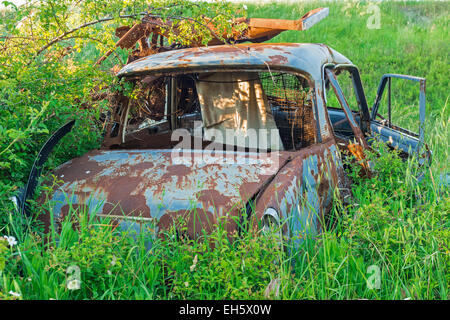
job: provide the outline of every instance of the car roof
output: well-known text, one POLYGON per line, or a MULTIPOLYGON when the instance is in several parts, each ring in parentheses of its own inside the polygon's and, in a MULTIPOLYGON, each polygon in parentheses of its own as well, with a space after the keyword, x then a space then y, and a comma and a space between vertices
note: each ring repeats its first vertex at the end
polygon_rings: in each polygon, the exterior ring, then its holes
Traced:
POLYGON ((321 80, 322 66, 327 63, 340 64, 353 64, 346 57, 324 44, 300 43, 265 43, 251 44, 223 45, 218 46, 200 47, 167 51, 145 57, 125 65, 118 73, 118 77, 140 76, 148 74, 175 73, 188 70, 197 71, 201 70, 234 69, 248 69, 271 68, 289 71, 299 71, 307 73, 315 80, 321 80))

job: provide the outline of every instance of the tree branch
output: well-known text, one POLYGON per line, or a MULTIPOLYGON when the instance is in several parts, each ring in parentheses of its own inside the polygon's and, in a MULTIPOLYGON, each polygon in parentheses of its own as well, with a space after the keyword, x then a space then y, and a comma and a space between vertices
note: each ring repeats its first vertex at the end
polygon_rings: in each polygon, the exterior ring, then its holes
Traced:
MULTIPOLYGON (((81 29, 100 23, 113 20, 115 18, 111 17, 108 17, 104 18, 89 22, 70 30, 63 33, 49 42, 40 49, 37 52, 34 57, 35 58, 39 55, 44 51, 56 43, 62 40, 67 36, 81 29)), ((137 14, 123 15, 119 15, 120 18, 134 18, 138 16, 145 15, 148 13, 139 13, 137 14)))

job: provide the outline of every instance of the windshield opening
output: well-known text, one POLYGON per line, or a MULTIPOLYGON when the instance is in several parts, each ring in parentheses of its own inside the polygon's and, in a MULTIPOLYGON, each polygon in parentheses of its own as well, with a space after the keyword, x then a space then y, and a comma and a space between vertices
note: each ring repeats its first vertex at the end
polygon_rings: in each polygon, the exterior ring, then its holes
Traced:
POLYGON ((172 141, 174 133, 181 129, 189 133, 192 139, 200 138, 202 148, 211 143, 233 146, 235 149, 256 151, 263 150, 278 150, 295 151, 317 143, 316 124, 313 111, 313 91, 307 78, 301 75, 281 72, 264 72, 230 71, 226 72, 193 73, 171 76, 146 76, 134 82, 133 93, 126 99, 117 99, 123 105, 116 108, 118 114, 112 117, 112 122, 122 122, 115 125, 109 135, 112 142, 103 145, 110 148, 172 148, 178 141, 172 141))

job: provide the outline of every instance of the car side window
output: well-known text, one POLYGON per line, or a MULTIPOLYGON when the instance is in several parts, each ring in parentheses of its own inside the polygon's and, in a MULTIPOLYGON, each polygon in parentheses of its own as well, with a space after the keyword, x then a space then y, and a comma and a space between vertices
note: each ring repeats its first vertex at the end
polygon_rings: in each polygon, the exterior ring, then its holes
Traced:
MULTIPOLYGON (((334 72, 340 87, 344 95, 347 100, 349 107, 353 112, 358 113, 360 109, 355 88, 354 87, 353 76, 351 72, 346 69, 339 69, 334 72)), ((326 93, 327 107, 342 109, 337 98, 333 91, 332 86, 331 87, 327 78, 326 83, 326 93)))
POLYGON ((129 107, 126 122, 126 134, 130 134, 167 121, 167 116, 165 110, 166 90, 165 80, 163 76, 158 78, 150 76, 148 76, 137 82, 129 101, 129 107))
POLYGON ((367 146, 367 142, 364 137, 361 127, 357 120, 356 115, 350 108, 343 91, 340 86, 334 71, 330 69, 325 69, 326 78, 331 87, 332 87, 336 97, 341 107, 341 110, 328 107, 328 114, 333 127, 334 132, 336 137, 349 141, 355 138, 361 146, 367 146))

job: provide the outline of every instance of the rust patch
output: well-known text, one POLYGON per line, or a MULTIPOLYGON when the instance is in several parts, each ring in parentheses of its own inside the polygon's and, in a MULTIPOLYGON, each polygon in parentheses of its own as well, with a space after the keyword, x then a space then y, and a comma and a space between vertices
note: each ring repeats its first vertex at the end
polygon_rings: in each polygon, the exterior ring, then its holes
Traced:
POLYGON ((275 55, 273 56, 269 56, 270 59, 269 63, 275 65, 285 64, 289 61, 288 60, 285 56, 279 55, 275 55))

